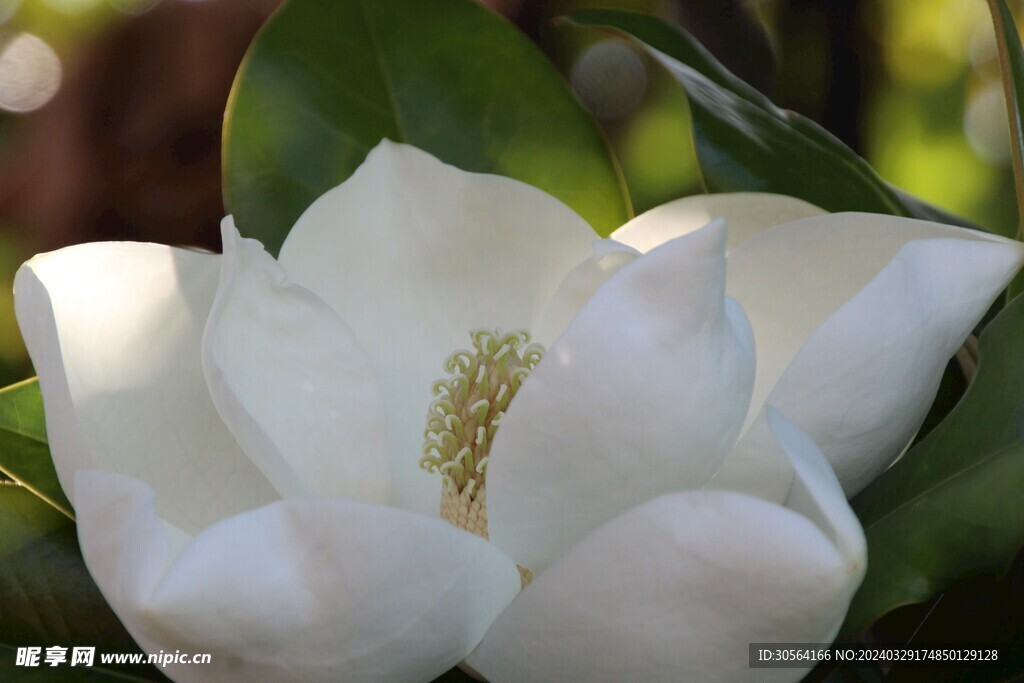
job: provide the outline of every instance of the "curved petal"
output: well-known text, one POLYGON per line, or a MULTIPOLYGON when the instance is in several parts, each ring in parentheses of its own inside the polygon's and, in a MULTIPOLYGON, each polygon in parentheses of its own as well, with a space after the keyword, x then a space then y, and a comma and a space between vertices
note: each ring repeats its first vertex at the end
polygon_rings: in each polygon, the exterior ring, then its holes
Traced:
POLYGON ((603 239, 594 241, 594 253, 567 274, 543 313, 534 340, 547 347, 560 336, 582 307, 609 278, 638 257, 640 253, 632 248, 609 239, 603 239))
POLYGON ((108 470, 133 476, 154 486, 161 515, 184 530, 196 531, 215 521, 276 499, 277 491, 244 454, 218 416, 209 395, 200 360, 201 336, 217 285, 221 257, 151 244, 110 243, 81 245, 38 256, 21 267, 14 282, 17 318, 39 378, 44 401, 50 446, 61 483, 75 506, 74 473, 81 468, 108 470))
POLYGON ((785 451, 778 446, 777 439, 768 418, 773 410, 762 410, 752 425, 745 432, 722 462, 719 468, 704 488, 715 490, 726 490, 745 494, 778 503, 784 502, 792 488, 795 474, 790 459, 785 451))
POLYGON ((222 225, 224 250, 220 282, 203 338, 203 364, 212 397, 221 416, 247 454, 287 497, 321 495, 384 503, 391 499, 391 470, 387 448, 383 403, 377 383, 363 350, 338 315, 310 291, 288 282, 284 271, 256 240, 242 239, 229 216, 222 225))
POLYGON ((634 508, 593 533, 526 588, 490 629, 479 647, 469 658, 469 664, 493 683, 563 680, 572 681, 773 681, 800 680, 805 669, 748 669, 748 644, 755 642, 829 642, 835 637, 866 566, 864 536, 823 456, 791 423, 776 415, 772 425, 777 447, 790 456, 796 477, 785 506, 728 491, 695 491, 669 494, 634 508))
POLYGON ((641 214, 612 233, 611 238, 645 253, 670 240, 698 229, 715 219, 724 219, 728 227, 727 253, 770 227, 808 217, 826 214, 824 210, 802 200, 783 195, 767 193, 721 193, 693 195, 672 201, 641 214))
POLYGON ((918 220, 868 214, 837 214, 781 225, 744 244, 730 256, 728 292, 740 301, 748 313, 757 338, 758 368, 748 423, 752 423, 763 404, 774 405, 800 425, 830 459, 848 495, 855 494, 895 458, 916 432, 933 398, 946 363, 1023 262, 1024 248, 1019 243, 985 234, 918 220))
POLYGON ((389 682, 431 680, 459 662, 478 642, 489 625, 521 589, 519 573, 512 561, 481 539, 438 520, 382 506, 335 499, 281 501, 225 520, 192 539, 172 530, 154 513, 151 488, 124 476, 83 470, 77 477, 79 538, 86 564, 111 607, 145 651, 211 652, 212 664, 169 666, 166 671, 177 681, 228 682, 270 681, 389 682))
POLYGON ((641 502, 671 490, 700 487, 710 477, 735 440, 746 411, 754 370, 751 332, 741 309, 724 296, 724 226, 719 221, 702 230, 668 243, 621 269, 593 296, 525 382, 504 417, 495 438, 488 465, 487 498, 490 540, 523 565, 537 572, 600 525, 641 502))
POLYGON ((470 330, 479 328, 536 329, 541 313, 568 271, 590 256, 596 235, 584 220, 559 201, 528 185, 503 177, 462 172, 417 149, 385 140, 369 154, 365 162, 349 180, 319 198, 298 221, 282 248, 280 261, 293 281, 313 291, 339 313, 367 351, 384 393, 398 504, 436 516, 438 507, 437 482, 417 467, 432 382, 443 375, 443 363, 453 351, 466 347, 470 330))
POLYGON ((765 410, 769 426, 775 438, 772 447, 784 452, 794 472, 793 483, 785 499, 777 502, 809 519, 828 537, 844 560, 851 598, 866 572, 867 551, 866 540, 860 523, 848 504, 840 483, 828 461, 812 439, 783 414, 771 407, 765 410))

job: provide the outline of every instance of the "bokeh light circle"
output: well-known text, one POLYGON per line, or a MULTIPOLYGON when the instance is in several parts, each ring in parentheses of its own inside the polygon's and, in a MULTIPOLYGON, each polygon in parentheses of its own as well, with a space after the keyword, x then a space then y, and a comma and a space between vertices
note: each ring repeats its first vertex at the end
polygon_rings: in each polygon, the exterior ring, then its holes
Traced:
POLYGON ((55 95, 60 86, 62 75, 61 61, 51 46, 37 36, 25 32, 0 37, 0 108, 14 112, 28 112, 43 106, 55 95))
POLYGON ((645 94, 647 86, 646 66, 636 50, 626 43, 616 40, 607 40, 592 45, 583 51, 573 65, 570 74, 570 82, 580 98, 590 111, 600 118, 613 118, 625 115, 637 106, 645 94))

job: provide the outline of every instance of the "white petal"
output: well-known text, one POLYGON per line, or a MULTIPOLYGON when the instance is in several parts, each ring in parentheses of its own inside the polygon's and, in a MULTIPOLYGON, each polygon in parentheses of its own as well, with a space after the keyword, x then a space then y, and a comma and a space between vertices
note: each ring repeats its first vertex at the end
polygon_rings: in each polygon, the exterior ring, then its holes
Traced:
POLYGON ((292 280, 316 293, 341 315, 366 350, 382 386, 386 405, 398 503, 420 512, 438 514, 438 481, 418 468, 424 424, 433 381, 443 376, 443 363, 454 350, 468 347, 471 328, 537 329, 543 310, 568 272, 591 254, 596 235, 586 222, 558 200, 523 183, 503 177, 462 172, 417 149, 384 140, 349 180, 319 198, 298 221, 282 248, 280 260, 292 280))
POLYGON ((222 226, 224 250, 220 283, 203 339, 203 363, 213 399, 223 419, 252 460, 287 497, 321 495, 384 503, 391 499, 391 477, 382 398, 366 356, 349 329, 333 310, 308 290, 288 282, 284 271, 256 240, 242 239, 229 217, 222 226))
POLYGON ((780 409, 802 427, 829 458, 849 496, 857 492, 893 460, 916 432, 936 392, 943 369, 949 359, 1021 265, 1024 249, 1018 242, 929 222, 867 214, 837 214, 781 225, 744 244, 729 257, 729 292, 741 302, 754 325, 758 354, 757 376, 748 424, 766 402, 780 409))
POLYGON ((787 453, 780 447, 768 418, 774 411, 770 409, 761 412, 755 421, 734 446, 705 488, 733 491, 780 503, 785 501, 793 484, 795 473, 787 453))
POLYGON ((796 681, 807 672, 799 669, 748 669, 749 642, 829 642, 834 638, 865 569, 863 534, 823 456, 791 423, 776 415, 772 429, 798 472, 786 507, 733 492, 699 491, 669 494, 634 508, 592 534, 526 588, 491 628, 468 662, 492 683, 563 680, 592 682, 643 681, 796 681))
POLYGON ((542 316, 540 324, 534 335, 534 340, 547 347, 559 337, 582 307, 605 281, 626 265, 632 262, 640 254, 636 250, 608 239, 594 241, 594 253, 568 273, 549 303, 542 316))
POLYGON ((195 531, 217 520, 278 498, 277 492, 240 449, 213 407, 201 367, 200 340, 219 277, 220 257, 150 244, 110 243, 75 246, 33 258, 19 270, 14 284, 18 321, 39 378, 45 406, 50 447, 63 488, 75 505, 78 501, 73 488, 75 471, 81 468, 109 470, 144 480, 156 489, 160 514, 184 530, 195 531))
POLYGON ((768 424, 775 438, 774 447, 785 453, 794 471, 793 484, 785 499, 778 501, 812 521, 832 542, 846 563, 851 595, 859 585, 866 568, 866 541, 860 523, 849 506, 840 484, 828 461, 814 442, 797 425, 776 409, 768 408, 765 412, 768 424))
POLYGON ((669 240, 696 230, 715 219, 724 219, 728 227, 727 253, 766 229, 776 225, 812 216, 823 215, 825 211, 802 200, 787 196, 768 193, 722 193, 694 195, 675 200, 650 210, 633 219, 611 234, 611 238, 645 253, 669 240))
POLYGON ((520 577, 512 561, 481 539, 437 520, 374 504, 328 499, 282 501, 223 521, 190 540, 171 528, 154 513, 151 488, 124 476, 82 470, 78 476, 78 531, 85 561, 107 601, 145 652, 211 652, 212 664, 170 666, 165 671, 180 682, 319 681, 373 682, 429 681, 451 668, 477 644, 488 626, 520 590, 520 577))
POLYGON ((719 221, 702 230, 666 244, 620 270, 594 295, 524 383, 501 423, 490 455, 487 486, 490 540, 523 565, 538 571, 601 524, 637 504, 665 492, 704 485, 733 444, 746 411, 754 370, 751 332, 741 309, 724 295, 724 228, 719 221))

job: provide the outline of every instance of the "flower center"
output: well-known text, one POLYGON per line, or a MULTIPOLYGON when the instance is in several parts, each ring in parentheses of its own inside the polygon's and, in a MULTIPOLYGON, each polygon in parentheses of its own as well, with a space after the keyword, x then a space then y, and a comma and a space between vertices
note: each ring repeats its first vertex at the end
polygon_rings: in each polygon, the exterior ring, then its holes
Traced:
MULTIPOLYGON (((441 517, 453 525, 487 539, 486 474, 491 445, 505 411, 525 379, 543 356, 543 346, 529 343, 529 335, 524 331, 508 334, 487 330, 475 330, 470 333, 473 349, 455 351, 443 365, 450 377, 434 382, 433 391, 436 398, 430 405, 424 432, 423 456, 419 462, 422 469, 442 474, 441 517)), ((528 569, 520 568, 525 585, 532 577, 528 569)))

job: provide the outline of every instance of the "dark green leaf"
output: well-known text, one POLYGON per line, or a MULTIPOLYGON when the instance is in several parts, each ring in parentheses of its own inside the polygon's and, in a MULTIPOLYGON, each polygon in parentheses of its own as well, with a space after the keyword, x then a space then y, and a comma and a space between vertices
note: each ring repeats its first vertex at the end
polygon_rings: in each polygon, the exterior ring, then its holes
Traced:
POLYGON ((0 390, 0 470, 10 478, 18 482, 69 517, 73 518, 73 511, 58 481, 47 443, 42 401, 37 379, 31 379, 0 390))
POLYGON ((1024 545, 1024 517, 1020 509, 1020 494, 1024 486, 1024 361, 1019 348, 1024 337, 1024 298, 1017 298, 987 327, 980 339, 978 372, 963 398, 945 421, 852 501, 866 532, 869 562, 867 576, 851 607, 839 639, 852 640, 872 622, 893 608, 930 599, 959 578, 998 574, 1024 545))
POLYGON ((433 681, 433 683, 472 683, 476 680, 458 668, 454 668, 433 681))
MULTIPOLYGON (((88 572, 80 555, 74 523, 20 485, 10 484, 0 485, 0 661, 0 680, 23 680, 16 677, 29 674, 27 670, 13 667, 15 649, 19 646, 97 647, 97 664, 99 653, 132 653, 140 650, 107 605, 88 572)), ((95 680, 165 680, 157 670, 148 666, 112 667, 110 672, 92 671, 105 677, 95 680)))
POLYGON ((413 144, 464 170, 505 175, 530 183, 565 201, 605 236, 631 215, 624 184, 603 136, 543 54, 509 23, 471 0, 336 0, 332 2, 290 0, 258 34, 240 71, 228 108, 225 129, 225 197, 242 232, 260 239, 275 253, 295 220, 316 197, 347 178, 382 138, 413 144))
POLYGON ((645 45, 679 81, 689 99, 695 145, 704 182, 709 192, 760 191, 799 197, 829 211, 859 211, 892 214, 972 227, 977 226, 902 192, 882 180, 864 160, 816 123, 794 112, 781 109, 749 85, 734 76, 683 29, 652 16, 617 10, 589 10, 572 13, 569 20, 582 25, 603 28, 628 35, 645 45))

